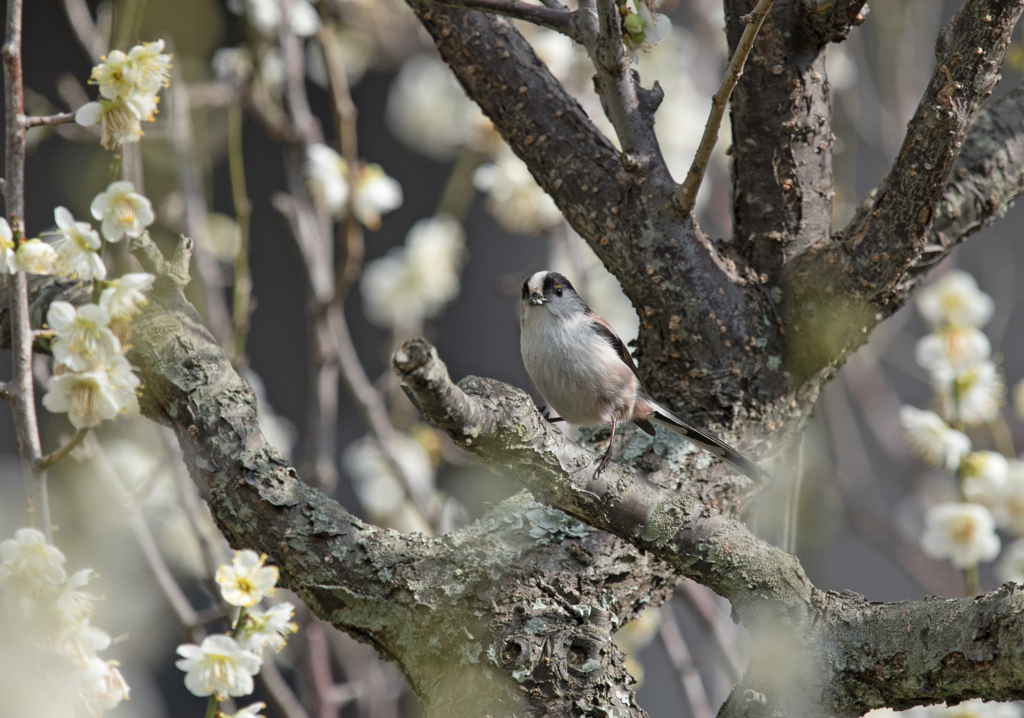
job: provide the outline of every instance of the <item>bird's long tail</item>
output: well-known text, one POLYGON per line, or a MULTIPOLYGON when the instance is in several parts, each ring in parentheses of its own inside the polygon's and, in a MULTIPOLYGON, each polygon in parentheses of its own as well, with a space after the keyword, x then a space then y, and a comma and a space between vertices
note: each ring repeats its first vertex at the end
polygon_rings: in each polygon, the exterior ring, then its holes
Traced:
POLYGON ((654 424, 660 425, 729 463, 754 481, 760 483, 767 483, 770 477, 768 473, 757 464, 717 437, 685 421, 652 400, 648 399, 647 403, 652 412, 646 419, 654 424))

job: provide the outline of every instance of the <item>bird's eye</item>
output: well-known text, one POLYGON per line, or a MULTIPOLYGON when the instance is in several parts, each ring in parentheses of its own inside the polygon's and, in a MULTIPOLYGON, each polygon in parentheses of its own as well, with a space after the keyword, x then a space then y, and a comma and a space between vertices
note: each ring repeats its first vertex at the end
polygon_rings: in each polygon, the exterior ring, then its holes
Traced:
POLYGON ((558 297, 562 297, 563 293, 563 290, 561 286, 556 286, 555 288, 555 292, 558 297))

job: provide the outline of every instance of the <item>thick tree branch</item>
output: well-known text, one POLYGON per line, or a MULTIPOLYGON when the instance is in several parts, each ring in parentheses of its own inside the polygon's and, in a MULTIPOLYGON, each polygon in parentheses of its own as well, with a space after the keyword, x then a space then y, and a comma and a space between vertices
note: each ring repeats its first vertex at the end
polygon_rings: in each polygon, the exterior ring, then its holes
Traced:
POLYGON ((566 35, 578 42, 582 39, 574 24, 575 13, 564 8, 543 7, 515 0, 435 0, 436 4, 445 6, 479 10, 529 22, 533 24, 551 29, 566 35))
MULTIPOLYGON (((790 369, 799 376, 809 376, 839 360, 863 341, 872 327, 904 303, 932 238, 932 229, 948 180, 981 105, 997 83, 1009 39, 1024 6, 1021 0, 968 0, 937 40, 935 71, 911 122, 902 148, 889 174, 845 229, 835 237, 818 243, 786 267, 788 358, 790 369)), ((1001 123, 979 127, 978 137, 1006 135, 1001 123)), ((1002 148, 988 145, 982 155, 994 158, 1002 148)), ((1017 173, 1012 167, 997 176, 997 182, 1017 173)), ((1012 181, 997 196, 1014 191, 1012 181)), ((929 253, 926 263, 933 263, 936 253, 929 253)), ((1000 212, 997 205, 986 215, 1000 212)), ((963 166, 968 178, 972 168, 963 166)))
POLYGON ((820 42, 839 42, 845 39, 853 27, 861 25, 867 17, 868 11, 866 0, 802 0, 803 9, 807 17, 806 21, 812 32, 819 38, 820 42))

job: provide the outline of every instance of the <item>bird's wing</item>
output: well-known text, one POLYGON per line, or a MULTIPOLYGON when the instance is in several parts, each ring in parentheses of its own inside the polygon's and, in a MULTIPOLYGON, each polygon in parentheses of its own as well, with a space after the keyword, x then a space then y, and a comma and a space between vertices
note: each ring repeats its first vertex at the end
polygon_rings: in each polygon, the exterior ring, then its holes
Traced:
POLYGON ((638 372, 638 369, 625 344, 613 330, 608 322, 595 313, 591 313, 589 317, 593 322, 592 326, 595 332, 609 343, 616 352, 620 358, 628 367, 636 377, 640 385, 642 391, 647 392, 643 382, 638 372))

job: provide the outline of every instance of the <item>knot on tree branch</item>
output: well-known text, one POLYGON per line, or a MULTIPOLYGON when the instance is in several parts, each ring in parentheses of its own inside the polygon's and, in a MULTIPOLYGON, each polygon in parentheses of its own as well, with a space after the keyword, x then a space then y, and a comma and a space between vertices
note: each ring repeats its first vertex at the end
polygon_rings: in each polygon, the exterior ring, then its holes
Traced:
POLYGON ((147 231, 136 237, 131 239, 128 249, 139 261, 146 270, 155 275, 160 280, 164 280, 182 288, 190 282, 189 266, 194 245, 192 238, 181 235, 174 252, 170 259, 165 259, 162 253, 147 231))

